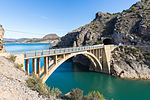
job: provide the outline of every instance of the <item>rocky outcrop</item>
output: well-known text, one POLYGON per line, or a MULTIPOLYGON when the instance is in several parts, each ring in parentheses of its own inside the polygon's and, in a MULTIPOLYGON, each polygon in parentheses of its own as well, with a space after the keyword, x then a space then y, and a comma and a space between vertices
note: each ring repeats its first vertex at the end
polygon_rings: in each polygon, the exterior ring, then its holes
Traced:
MULTIPOLYGON (((113 14, 107 13, 98 12, 96 15, 95 19, 90 23, 77 29, 70 32, 63 37, 62 36, 61 41, 54 47, 69 47, 76 46, 93 45, 98 43, 111 44, 118 44, 131 45, 135 47, 137 47, 141 49, 145 52, 149 51, 150 49, 150 0, 141 0, 132 6, 128 9, 121 12, 122 13, 117 13, 113 14)), ((112 74, 116 75, 117 76, 129 78, 135 78, 150 79, 149 73, 150 59, 146 54, 144 56, 139 51, 139 54, 135 55, 132 54, 135 52, 131 52, 131 54, 130 54, 126 53, 124 53, 128 60, 122 58, 119 51, 115 51, 117 57, 121 57, 117 61, 114 57, 112 60, 114 64, 111 65, 114 66, 111 70, 112 74), (143 59, 142 60, 141 62, 138 57, 138 56, 147 57, 143 59)), ((80 63, 87 62, 86 65, 90 65, 90 63, 84 56, 80 55, 74 58, 73 57, 73 61, 80 63)))
POLYGON ((4 45, 3 37, 4 35, 4 30, 1 24, 0 26, 0 53, 1 53, 5 52, 4 45))
POLYGON ((150 53, 149 52, 141 51, 141 50, 134 47, 120 46, 121 47, 117 47, 112 53, 111 66, 111 74, 116 75, 114 76, 118 76, 122 78, 126 78, 139 79, 150 79, 150 67, 149 69, 150 63, 149 65, 150 59, 150 55, 149 57, 150 53))
POLYGON ((96 17, 91 23, 81 27, 75 30, 74 30, 63 37, 62 37, 60 42, 59 42, 57 46, 60 47, 66 47, 77 46, 88 45, 92 45, 96 43, 94 42, 100 41, 103 36, 104 33, 106 35, 109 36, 109 34, 113 32, 114 23, 116 22, 116 16, 114 15, 105 14, 101 12, 98 12, 96 15, 96 17), (106 30, 109 28, 110 28, 110 30, 106 30))
POLYGON ((90 23, 75 30, 67 34, 63 37, 62 37, 60 42, 58 43, 57 47, 69 47, 74 46, 91 45, 95 44, 97 41, 104 42, 111 42, 115 44, 119 44, 120 43, 128 45, 139 45, 143 44, 150 45, 150 4, 150 0, 143 0, 139 2, 138 2, 135 4, 130 8, 120 13, 116 13, 114 14, 98 12, 96 15, 95 19, 90 23))

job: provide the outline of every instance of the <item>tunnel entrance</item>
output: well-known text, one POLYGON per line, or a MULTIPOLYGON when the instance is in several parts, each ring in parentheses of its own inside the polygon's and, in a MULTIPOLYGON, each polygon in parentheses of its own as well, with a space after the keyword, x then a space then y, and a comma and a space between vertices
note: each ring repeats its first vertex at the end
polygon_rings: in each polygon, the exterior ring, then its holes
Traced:
POLYGON ((107 45, 114 44, 114 41, 111 39, 104 39, 103 42, 104 45, 107 45))

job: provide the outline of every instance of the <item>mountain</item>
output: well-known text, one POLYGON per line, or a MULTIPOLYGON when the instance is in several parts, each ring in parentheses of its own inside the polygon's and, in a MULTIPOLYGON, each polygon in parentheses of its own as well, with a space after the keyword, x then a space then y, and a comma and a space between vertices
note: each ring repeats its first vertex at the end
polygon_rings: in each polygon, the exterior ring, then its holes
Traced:
POLYGON ((60 42, 57 45, 57 47, 67 47, 74 46, 91 45, 95 44, 98 41, 102 43, 103 42, 107 44, 108 43, 118 44, 121 43, 127 45, 150 45, 150 0, 143 0, 141 1, 140 1, 135 4, 128 9, 123 11, 120 13, 114 13, 114 14, 98 12, 96 15, 95 19, 90 23, 77 29, 70 32, 63 37, 62 37, 60 42))
MULTIPOLYGON (((112 44, 123 44, 123 46, 118 46, 113 52, 112 50, 111 65, 111 70, 110 74, 113 75, 124 78, 145 79, 149 79, 150 81, 150 0, 142 0, 133 5, 128 9, 123 11, 120 13, 114 13, 114 14, 98 12, 96 15, 95 19, 90 23, 72 31, 68 33, 64 36, 61 39, 55 47, 59 48, 64 47, 80 46, 89 45, 93 45, 97 43, 112 44)), ((74 63, 75 62, 80 63, 90 67, 91 63, 85 56, 79 55, 72 59, 74 63)))
POLYGON ((44 36, 43 39, 59 39, 59 36, 56 34, 48 34, 44 36))

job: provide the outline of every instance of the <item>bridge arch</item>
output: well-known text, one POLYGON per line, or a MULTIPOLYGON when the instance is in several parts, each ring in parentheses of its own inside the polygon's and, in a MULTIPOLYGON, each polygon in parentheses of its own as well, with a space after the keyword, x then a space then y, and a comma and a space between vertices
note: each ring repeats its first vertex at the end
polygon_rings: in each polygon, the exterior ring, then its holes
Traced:
POLYGON ((43 75, 42 78, 43 82, 47 82, 46 81, 57 68, 63 63, 69 59, 75 56, 79 55, 83 55, 87 57, 89 58, 87 59, 91 59, 89 60, 93 63, 94 67, 99 69, 102 70, 102 66, 98 58, 93 54, 89 52, 85 51, 82 52, 74 53, 73 53, 66 55, 64 58, 60 59, 59 60, 57 64, 55 64, 49 68, 48 73, 43 75))

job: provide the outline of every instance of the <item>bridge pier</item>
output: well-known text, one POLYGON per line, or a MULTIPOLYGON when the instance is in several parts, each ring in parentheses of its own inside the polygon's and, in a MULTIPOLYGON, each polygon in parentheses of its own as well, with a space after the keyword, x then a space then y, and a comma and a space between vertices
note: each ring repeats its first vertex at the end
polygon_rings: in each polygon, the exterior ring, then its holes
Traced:
POLYGON ((55 55, 54 58, 54 64, 57 64, 57 55, 55 55))
POLYGON ((65 54, 63 54, 63 58, 65 59, 65 54))
POLYGON ((32 69, 33 73, 37 74, 36 73, 36 66, 35 68, 36 64, 35 62, 37 62, 35 60, 37 59, 33 58, 32 61, 32 69))
POLYGON ((49 68, 49 63, 50 57, 48 56, 47 58, 48 62, 48 66, 49 68))
POLYGON ((40 58, 37 58, 37 75, 40 76, 40 58))
POLYGON ((25 67, 26 65, 25 69, 27 76, 29 73, 29 59, 26 59, 25 62, 25 67))
POLYGON ((48 57, 44 57, 44 74, 47 74, 48 72, 48 57))

